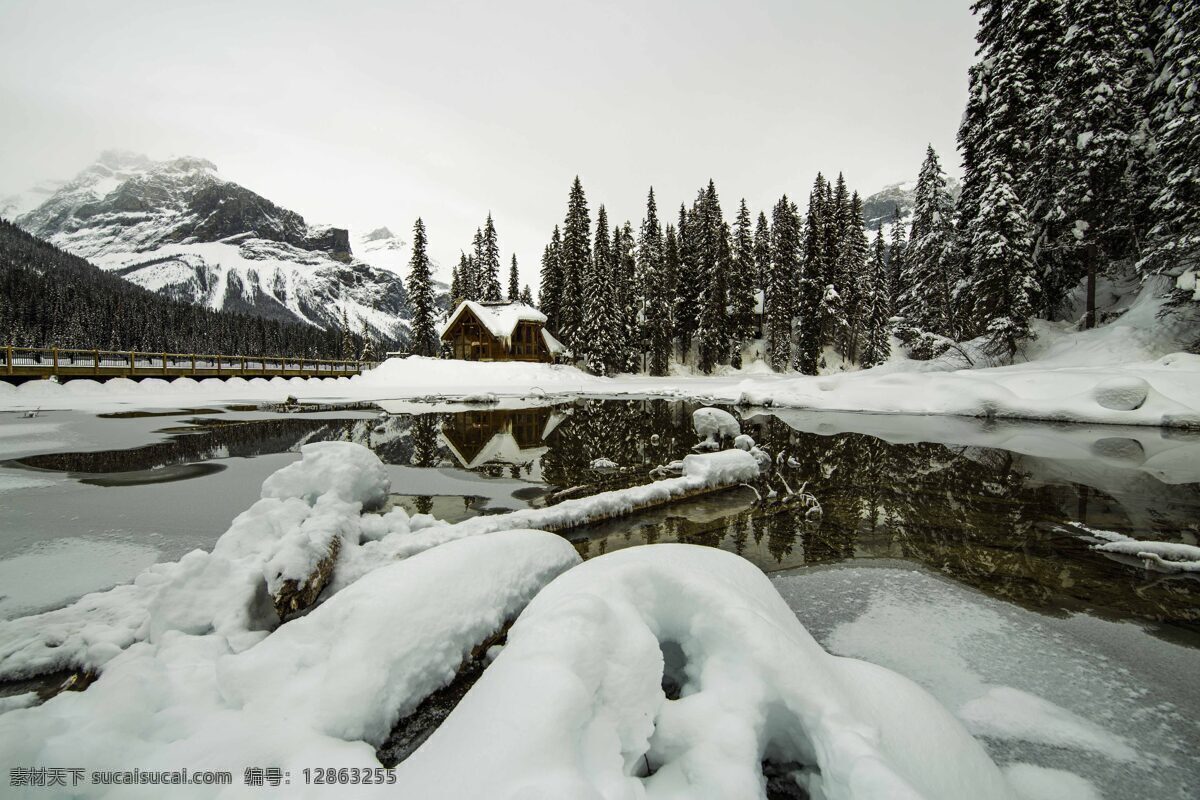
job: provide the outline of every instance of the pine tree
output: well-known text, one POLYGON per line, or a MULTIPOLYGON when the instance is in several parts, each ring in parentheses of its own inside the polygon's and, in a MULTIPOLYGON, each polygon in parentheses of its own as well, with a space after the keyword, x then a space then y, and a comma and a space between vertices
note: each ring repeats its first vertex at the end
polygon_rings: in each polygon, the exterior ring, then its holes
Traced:
POLYGON ((1154 42, 1157 61, 1161 66, 1147 90, 1151 103, 1149 124, 1154 144, 1152 152, 1157 187, 1151 199, 1152 226, 1149 231, 1147 253, 1141 264, 1145 271, 1165 270, 1174 276, 1188 270, 1200 270, 1200 76, 1200 6, 1194 3, 1164 1, 1157 5, 1152 18, 1158 33, 1154 42))
POLYGON ((458 265, 453 268, 452 273, 452 279, 449 294, 451 308, 452 312, 466 298, 464 284, 464 274, 468 268, 465 254, 460 253, 460 260, 458 265))
POLYGON ((643 289, 642 310, 643 337, 648 349, 648 367, 650 374, 659 376, 667 374, 669 364, 672 333, 670 316, 674 285, 667 286, 664 259, 663 233, 657 214, 657 207, 652 186, 647 197, 646 214, 641 226, 637 252, 638 282, 643 289))
POLYGON ((599 205, 592 261, 584 272, 583 295, 583 311, 577 336, 576 353, 583 361, 588 370, 600 376, 612 373, 616 356, 616 350, 614 338, 615 316, 613 297, 612 274, 613 254, 607 226, 607 213, 605 207, 599 205))
POLYGON ((482 247, 479 257, 480 280, 479 291, 481 299, 488 301, 501 301, 500 266, 500 258, 497 235, 491 214, 489 211, 486 221, 482 239, 482 247))
POLYGON ((769 223, 764 212, 760 212, 757 221, 754 239, 754 252, 756 283, 762 294, 761 301, 756 301, 760 307, 759 317, 757 321, 757 333, 759 337, 766 337, 766 326, 765 322, 768 284, 771 267, 771 243, 769 223))
POLYGON ((823 340, 823 323, 821 311, 825 293, 825 279, 827 259, 825 250, 830 239, 826 232, 831 223, 827 211, 834 205, 828 183, 819 172, 810 193, 804 227, 803 260, 795 286, 795 308, 799 321, 794 367, 797 371, 811 375, 817 374, 823 340))
POLYGON ((423 221, 419 217, 414 224, 412 252, 406 286, 410 308, 412 312, 411 325, 411 352, 417 355, 430 357, 436 355, 440 349, 434 323, 435 307, 431 269, 427 251, 427 236, 423 221))
POLYGON ((1032 150, 1027 123, 1036 101, 1020 55, 1020 33, 1002 13, 1000 5, 992 0, 975 4, 981 15, 980 42, 981 61, 971 70, 971 100, 958 136, 965 163, 964 200, 960 198, 960 219, 956 247, 965 278, 957 305, 968 310, 960 321, 969 333, 985 332, 989 336, 988 349, 993 355, 1012 356, 1020 339, 1028 336, 1028 318, 1033 312, 1037 288, 1033 260, 1033 228, 1027 208, 1018 194, 1017 170, 1024 156, 1032 150))
POLYGON ((465 283, 467 298, 474 301, 484 300, 486 291, 486 277, 484 273, 484 263, 485 259, 484 250, 485 244, 482 230, 477 228, 473 241, 473 252, 468 257, 468 277, 465 283))
POLYGON ((767 300, 766 317, 767 321, 766 342, 767 359, 775 371, 782 371, 787 368, 791 354, 792 315, 795 308, 794 301, 795 275, 799 268, 799 244, 797 240, 797 226, 790 201, 785 194, 774 206, 771 230, 771 264, 766 295, 767 300))
POLYGON ((528 306, 533 306, 534 302, 533 295, 530 287, 527 283, 519 295, 519 302, 528 306))
POLYGON ((702 286, 698 263, 698 241, 701 232, 699 219, 691 219, 683 204, 680 205, 676 234, 679 262, 677 274, 677 289, 673 310, 674 330, 679 345, 681 362, 687 363, 691 348, 692 340, 698 326, 700 293, 702 286))
POLYGON ((516 302, 519 298, 520 291, 517 258, 514 252, 512 256, 509 277, 507 299, 511 302, 516 302))
POLYGON ((541 281, 539 291, 539 308, 548 318, 547 325, 552 332, 559 333, 562 327, 560 311, 563 282, 564 278, 561 257, 562 246, 559 228, 556 224, 550 242, 544 250, 541 265, 541 281))
POLYGON ((860 362, 863 367, 870 367, 886 361, 890 354, 891 287, 882 227, 881 224, 877 229, 868 266, 864 274, 861 299, 863 312, 862 351, 860 362))
POLYGON ((893 311, 897 307, 899 300, 905 289, 902 279, 904 272, 906 245, 905 231, 899 207, 897 207, 894 214, 887 260, 888 265, 890 289, 889 306, 893 311))
POLYGON ((615 301, 619 325, 617 329, 620 371, 636 372, 640 358, 639 331, 639 315, 642 291, 638 276, 635 241, 631 225, 627 220, 614 236, 614 262, 616 269, 614 284, 615 301))
POLYGON ((753 337, 755 323, 754 319, 756 280, 759 271, 754 250, 754 235, 750 213, 744 199, 742 198, 733 231, 732 248, 732 265, 729 275, 729 312, 731 323, 731 344, 730 365, 736 368, 741 368, 741 346, 753 337))
POLYGON ((591 266, 590 221, 585 195, 580 179, 576 176, 570 192, 563 232, 561 260, 563 278, 559 312, 560 319, 559 324, 564 343, 569 347, 574 348, 581 343, 577 336, 583 317, 582 301, 583 281, 591 266))
POLYGON ((670 366, 674 337, 673 316, 673 302, 676 297, 680 265, 680 258, 677 235, 674 227, 668 223, 665 229, 661 265, 656 276, 652 281, 647 296, 646 312, 650 350, 650 374, 655 375, 667 375, 670 366))
POLYGON ((857 360, 860 343, 860 330, 864 314, 861 305, 862 288, 869 246, 862 219, 862 202, 857 192, 852 192, 842 234, 841 247, 838 257, 838 283, 836 287, 841 295, 844 323, 841 327, 839 348, 846 360, 852 362, 857 360))
POLYGON ((950 296, 952 281, 948 271, 947 251, 953 234, 951 201, 946 186, 946 180, 934 149, 929 145, 915 191, 913 218, 905 255, 905 270, 901 278, 906 288, 900 299, 900 315, 903 319, 902 328, 898 333, 915 358, 931 358, 936 337, 946 335, 950 329, 950 296))
POLYGON ((692 217, 698 279, 701 285, 696 335, 699 341, 698 367, 707 374, 728 358, 730 347, 730 328, 728 315, 730 275, 732 264, 729 227, 723 219, 714 182, 710 180, 706 188, 699 193, 692 217))

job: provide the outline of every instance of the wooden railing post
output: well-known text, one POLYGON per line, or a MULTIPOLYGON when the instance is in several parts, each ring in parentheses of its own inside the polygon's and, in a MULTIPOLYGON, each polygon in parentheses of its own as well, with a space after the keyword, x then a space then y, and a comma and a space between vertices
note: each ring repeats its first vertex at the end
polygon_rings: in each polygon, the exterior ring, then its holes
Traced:
POLYGON ((246 373, 246 359, 245 355, 240 357, 241 367, 241 374, 244 376, 246 373))
POLYGON ((59 365, 58 354, 58 348, 53 346, 52 351, 52 374, 57 374, 59 365))
POLYGON ((98 350, 93 350, 93 375, 99 375, 99 361, 100 359, 98 350))
POLYGON ((6 345, 6 351, 7 371, 9 375, 12 375, 14 370, 13 365, 13 348, 11 344, 6 345))
POLYGON ((195 377, 196 371, 196 355, 194 352, 191 356, 191 375, 195 377))
POLYGON ((167 354, 165 351, 162 355, 162 372, 164 376, 167 375, 167 354))
POLYGON ((136 370, 136 366, 135 351, 131 351, 128 353, 130 370, 130 375, 134 374, 136 370))

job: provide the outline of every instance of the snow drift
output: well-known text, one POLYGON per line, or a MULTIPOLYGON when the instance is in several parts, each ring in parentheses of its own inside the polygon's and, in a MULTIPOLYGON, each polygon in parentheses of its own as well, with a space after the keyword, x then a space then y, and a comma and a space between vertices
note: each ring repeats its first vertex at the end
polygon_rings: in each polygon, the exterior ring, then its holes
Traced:
POLYGON ((816 798, 1005 798, 1013 795, 1005 779, 977 742, 937 702, 909 680, 867 662, 830 656, 810 637, 764 575, 747 561, 724 551, 688 545, 660 544, 622 550, 591 560, 555 579, 523 611, 495 662, 428 742, 398 769, 399 784, 415 797, 731 798, 764 796, 763 759, 792 766, 794 779, 816 798), (682 685, 678 700, 668 700, 663 689, 664 675, 682 685), (462 753, 471 753, 472 769, 460 768, 462 753))

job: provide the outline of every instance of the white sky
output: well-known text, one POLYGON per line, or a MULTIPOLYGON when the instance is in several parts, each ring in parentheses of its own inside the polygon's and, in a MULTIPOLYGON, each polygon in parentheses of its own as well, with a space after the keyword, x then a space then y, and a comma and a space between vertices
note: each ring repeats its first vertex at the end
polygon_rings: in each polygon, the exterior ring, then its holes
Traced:
POLYGON ((743 195, 757 214, 786 191, 802 205, 817 170, 844 171, 851 186, 868 195, 887 183, 915 178, 928 141, 955 172, 954 136, 964 105, 975 28, 967 0, 805 0, 766 2, 462 2, 298 2, 0 0, 0 195, 21 191, 42 179, 70 177, 108 147, 156 156, 195 155, 214 160, 223 175, 308 218, 360 232, 383 224, 409 239, 414 218, 424 217, 434 258, 455 261, 490 208, 495 217, 506 264, 514 248, 529 282, 553 225, 563 219, 570 180, 580 174, 592 209, 606 203, 612 220, 640 222, 651 183, 668 216, 712 176, 730 219, 743 195))

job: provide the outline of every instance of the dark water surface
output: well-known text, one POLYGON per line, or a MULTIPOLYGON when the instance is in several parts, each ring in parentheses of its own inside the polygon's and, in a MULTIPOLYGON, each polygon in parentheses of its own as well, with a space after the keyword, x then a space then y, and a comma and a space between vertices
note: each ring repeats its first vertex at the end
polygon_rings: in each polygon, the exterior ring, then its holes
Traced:
MULTIPOLYGON (((1197 575, 1165 574, 1094 552, 1072 521, 1138 538, 1195 543, 1200 531, 1200 436, 1150 430, 784 411, 730 409, 741 418, 743 429, 777 459, 768 487, 743 488, 565 533, 585 558, 632 545, 677 541, 731 549, 768 571, 877 559, 907 559, 988 594, 1043 612, 1083 611, 1113 619, 1139 619, 1166 637, 1194 644, 1200 631, 1200 580, 1197 575), (816 517, 781 499, 804 486, 818 499, 823 513, 816 517)), ((195 409, 155 418, 160 425, 127 449, 39 452, 3 463, 7 470, 69 479, 53 490, 67 503, 73 486, 100 488, 105 502, 89 501, 88 523, 103 531, 120 527, 117 511, 161 492, 202 489, 221 472, 227 485, 262 482, 252 464, 314 441, 353 440, 370 447, 391 467, 395 505, 453 520, 553 502, 647 482, 652 468, 688 454, 697 440, 690 423, 696 404, 657 400, 580 400, 541 408, 387 414, 362 409, 285 414, 238 409, 195 409), (617 462, 617 469, 592 469, 599 457, 617 462)), ((43 517, 9 493, 0 499, 24 514, 35 539, 43 517)), ((223 509, 207 541, 189 541, 186 546, 209 546, 244 505, 223 509)), ((165 525, 177 511, 169 501, 154 511, 165 525)), ((91 420, 91 425, 133 424, 129 417, 91 420)))

